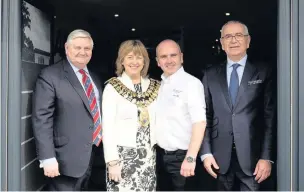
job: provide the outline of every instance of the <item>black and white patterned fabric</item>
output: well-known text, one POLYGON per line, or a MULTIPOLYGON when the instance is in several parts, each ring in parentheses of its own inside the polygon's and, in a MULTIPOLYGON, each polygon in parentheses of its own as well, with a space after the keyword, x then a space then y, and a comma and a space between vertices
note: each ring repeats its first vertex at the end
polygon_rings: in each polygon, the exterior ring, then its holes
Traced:
MULTIPOLYGON (((107 190, 110 191, 155 191, 156 189, 156 153, 154 147, 152 150, 150 143, 150 126, 146 127, 142 126, 138 128, 137 137, 137 148, 131 148, 122 146, 118 146, 118 150, 122 165, 122 180, 118 183, 111 180, 107 180, 107 190)), ((134 85, 136 92, 142 92, 141 84, 136 84, 134 85)))

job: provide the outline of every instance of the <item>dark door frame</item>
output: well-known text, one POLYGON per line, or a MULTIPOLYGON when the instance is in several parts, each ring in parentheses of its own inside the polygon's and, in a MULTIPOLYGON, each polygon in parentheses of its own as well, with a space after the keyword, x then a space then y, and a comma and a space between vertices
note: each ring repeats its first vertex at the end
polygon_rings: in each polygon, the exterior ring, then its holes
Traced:
POLYGON ((304 130, 300 128, 304 127, 304 113, 303 109, 304 95, 303 87, 304 75, 303 77, 304 69, 303 64, 301 65, 304 61, 304 40, 303 36, 304 28, 304 4, 302 0, 279 0, 278 31, 278 82, 278 118, 277 163, 277 184, 278 190, 291 191, 304 189, 304 179, 303 175, 304 167, 303 163, 304 159, 304 154, 300 147, 304 145, 303 138, 301 141, 301 136, 304 136, 304 130))
POLYGON ((20 166, 21 158, 21 152, 20 139, 21 129, 20 131, 21 123, 21 117, 20 113, 21 105, 21 49, 21 0, 1 0, 1 59, 1 72, 0 70, 1 78, 1 119, 1 134, 0 138, 1 142, 1 190, 17 191, 20 190, 21 164, 20 166))
MULTIPOLYGON (((298 74, 304 74, 304 66, 298 65, 304 61, 304 38, 300 38, 300 32, 304 32, 304 2, 299 0, 278 0, 278 45, 277 49, 278 53, 277 73, 278 91, 278 110, 277 165, 277 190, 304 190, 304 182, 299 181, 304 175, 304 166, 299 162, 304 162, 304 152, 299 151, 299 145, 304 143, 299 137, 304 134, 304 130, 299 129, 304 123, 304 118, 299 118, 304 113, 303 109, 304 99, 299 101, 299 98, 304 98, 304 91, 299 89, 301 84, 299 80, 304 80, 304 76, 298 74)), ((21 0, 1 0, 0 5, 1 14, 0 19, 0 34, 1 40, 0 57, 1 61, 0 66, 0 99, 1 103, 0 120, 1 142, 0 153, 0 184, 1 190, 17 191, 21 189, 20 184, 21 169, 20 160, 21 155, 20 136, 21 118, 20 114, 21 104, 21 33, 21 0)))

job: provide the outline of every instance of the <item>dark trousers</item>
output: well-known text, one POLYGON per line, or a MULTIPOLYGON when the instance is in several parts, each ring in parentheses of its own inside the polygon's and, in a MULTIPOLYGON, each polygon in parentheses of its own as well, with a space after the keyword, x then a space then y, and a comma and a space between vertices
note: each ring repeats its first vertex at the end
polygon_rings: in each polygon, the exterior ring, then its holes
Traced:
POLYGON ((255 182, 255 176, 249 176, 244 173, 241 168, 238 161, 236 153, 235 147, 233 147, 231 158, 230 168, 226 174, 218 174, 218 179, 217 177, 218 185, 218 190, 221 191, 230 191, 234 190, 247 191, 258 191, 260 187, 259 182, 258 184, 256 180, 255 182))
POLYGON ((93 190, 104 191, 106 190, 105 175, 106 174, 105 169, 105 164, 104 160, 102 144, 98 147, 94 146, 92 146, 92 152, 89 165, 87 170, 83 176, 79 178, 76 178, 63 175, 58 176, 54 178, 50 178, 49 187, 49 191, 85 191, 89 190, 89 191, 93 190))
POLYGON ((169 152, 159 147, 156 147, 157 155, 157 191, 192 191, 196 190, 197 185, 196 180, 197 182, 197 177, 194 177, 196 176, 186 178, 181 175, 180 173, 182 162, 184 161, 187 151, 185 150, 180 150, 169 152))

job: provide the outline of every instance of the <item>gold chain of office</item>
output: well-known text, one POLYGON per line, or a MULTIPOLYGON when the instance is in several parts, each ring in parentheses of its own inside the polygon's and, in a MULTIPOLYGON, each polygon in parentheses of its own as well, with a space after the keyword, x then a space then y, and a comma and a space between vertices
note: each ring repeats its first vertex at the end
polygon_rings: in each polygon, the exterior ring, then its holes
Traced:
POLYGON ((140 113, 139 114, 139 121, 141 125, 141 126, 145 127, 149 126, 149 114, 147 108, 157 97, 158 89, 159 91, 160 84, 157 80, 150 79, 150 83, 148 89, 144 92, 136 92, 126 87, 120 80, 115 77, 114 77, 109 80, 108 81, 121 96, 137 106, 138 109, 140 113))

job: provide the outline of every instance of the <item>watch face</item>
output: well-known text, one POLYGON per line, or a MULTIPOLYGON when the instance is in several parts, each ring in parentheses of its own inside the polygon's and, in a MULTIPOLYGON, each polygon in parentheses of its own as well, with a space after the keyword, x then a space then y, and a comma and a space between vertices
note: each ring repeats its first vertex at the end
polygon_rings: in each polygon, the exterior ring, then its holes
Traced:
POLYGON ((189 156, 186 158, 187 162, 191 163, 194 162, 194 158, 189 156))

